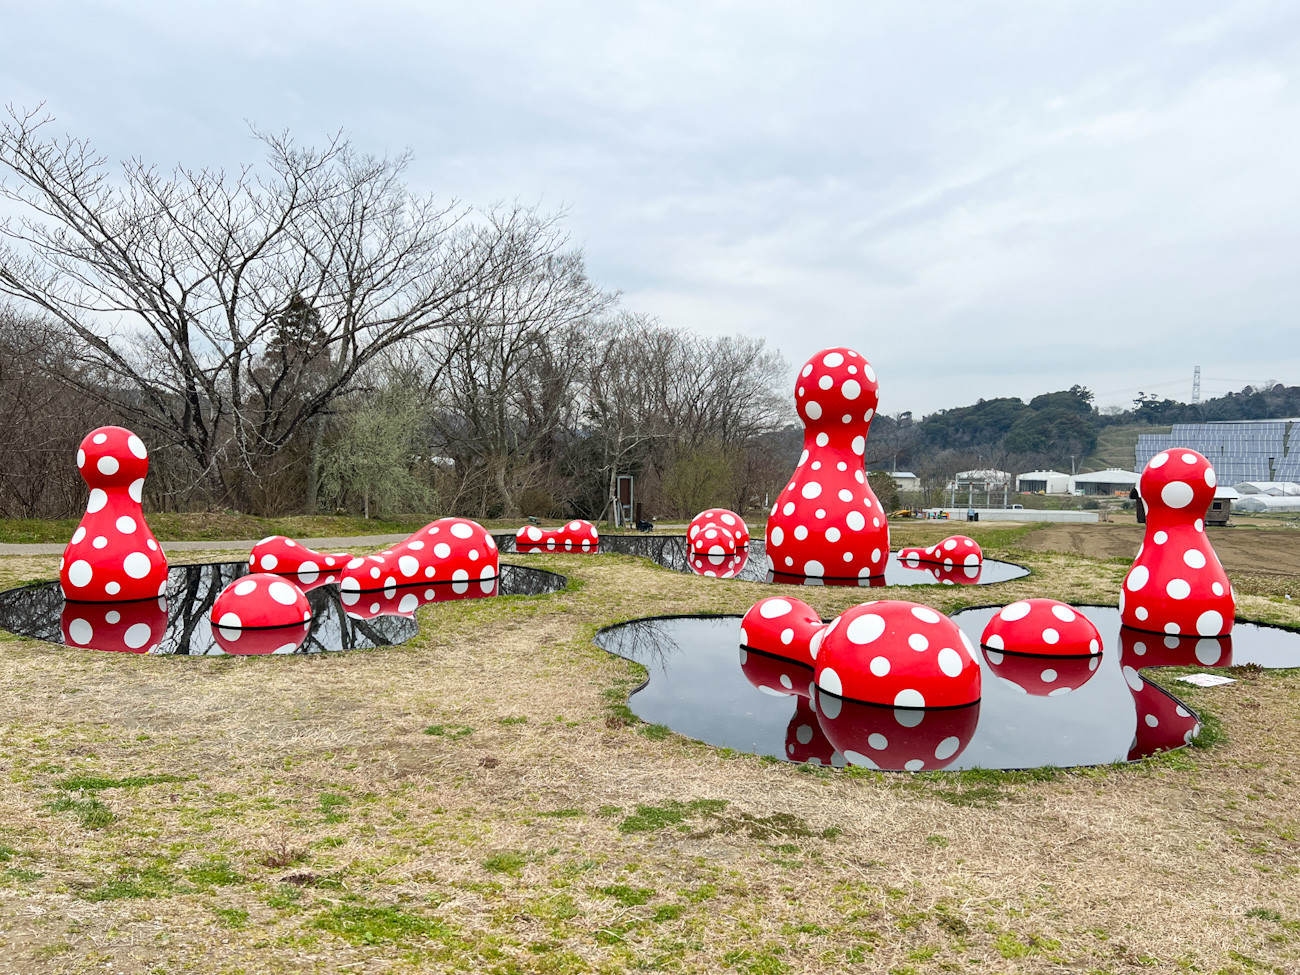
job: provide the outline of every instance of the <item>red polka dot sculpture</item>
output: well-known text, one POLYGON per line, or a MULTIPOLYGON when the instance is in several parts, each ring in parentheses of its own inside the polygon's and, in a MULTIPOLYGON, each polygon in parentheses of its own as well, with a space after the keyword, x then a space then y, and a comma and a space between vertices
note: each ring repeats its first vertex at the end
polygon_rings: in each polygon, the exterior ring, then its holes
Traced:
POLYGON ((166 635, 168 620, 168 606, 165 597, 117 603, 65 602, 61 617, 62 634, 66 645, 107 651, 145 653, 159 645, 166 635))
POLYGON ((290 581, 269 573, 253 573, 234 580, 225 587, 214 601, 209 611, 209 618, 216 626, 227 629, 247 629, 272 628, 303 624, 311 620, 311 611, 305 594, 290 581))
POLYGON ((1100 654, 1103 648, 1101 636, 1096 626, 1083 613, 1054 599, 1034 598, 1014 602, 1005 606, 989 620, 981 637, 981 644, 994 650, 1022 654, 1062 656, 1088 656, 1100 654))
POLYGON ((916 771, 941 769, 952 763, 972 740, 978 725, 980 710, 978 701, 965 706, 927 709, 892 708, 846 700, 818 691, 814 699, 822 732, 846 762, 861 767, 916 771))
POLYGON ((786 756, 791 762, 840 767, 844 766, 844 758, 827 737, 821 726, 815 707, 808 696, 813 689, 810 681, 808 685, 795 699, 796 709, 787 726, 786 737, 786 756))
POLYGON ((495 541, 484 528, 471 520, 460 518, 443 518, 426 525, 400 544, 371 556, 354 558, 343 570, 340 588, 343 593, 371 591, 430 582, 463 582, 490 579, 499 575, 499 554, 495 541))
POLYGON ((248 629, 214 626, 211 631, 214 641, 221 650, 230 655, 264 655, 293 653, 306 641, 311 625, 309 621, 294 625, 268 628, 248 629))
POLYGON ((741 646, 778 657, 795 661, 809 667, 814 667, 814 659, 810 648, 812 640, 821 632, 825 625, 812 607, 798 599, 782 597, 768 597, 754 604, 747 612, 741 622, 741 646))
POLYGON ((982 548, 972 539, 963 535, 954 535, 926 548, 913 547, 900 549, 898 558, 907 562, 933 563, 947 567, 962 566, 968 567, 981 565, 983 561, 982 548))
POLYGON ((883 510, 867 482, 863 460, 868 429, 878 402, 876 377, 871 365, 858 353, 843 347, 819 351, 803 366, 796 384, 796 407, 805 426, 804 449, 791 482, 777 498, 766 527, 766 550, 776 574, 821 578, 870 578, 884 575, 890 549, 888 524, 883 510))
POLYGON ((733 578, 741 572, 747 563, 749 554, 747 548, 730 555, 703 555, 691 552, 687 552, 687 562, 692 571, 699 575, 714 578, 733 578))
POLYGON ((735 512, 722 508, 710 508, 696 515, 689 524, 687 532, 688 546, 692 554, 724 556, 747 550, 750 538, 749 530, 743 519, 735 512))
POLYGON ((416 609, 425 604, 495 596, 499 587, 499 576, 479 580, 432 584, 363 592, 346 591, 341 593, 341 601, 346 608, 347 615, 354 619, 369 619, 379 616, 397 615, 413 618, 416 609))
POLYGON ((323 553, 317 552, 283 535, 278 535, 262 539, 253 548, 249 560, 250 571, 271 573, 292 578, 300 587, 313 588, 338 581, 343 568, 354 557, 348 553, 323 553))
POLYGON ((928 575, 933 578, 936 583, 946 585, 971 585, 978 584, 982 573, 982 565, 961 566, 957 565, 949 566, 936 563, 899 563, 905 568, 910 568, 928 575))
POLYGON ((1205 533, 1203 516, 1213 498, 1216 480, 1213 468, 1203 455, 1187 448, 1172 448, 1153 456, 1139 480, 1139 493, 1146 510, 1146 530, 1143 544, 1123 584, 1120 597, 1121 622, 1126 626, 1158 633, 1210 637, 1228 634, 1234 622, 1235 600, 1229 581, 1205 533))
POLYGON ((743 674, 751 685, 766 693, 778 696, 801 696, 806 698, 811 694, 812 674, 810 666, 799 663, 788 657, 777 656, 762 652, 755 652, 743 645, 740 649, 740 665, 743 674))
POLYGON ((77 455, 78 471, 91 489, 85 514, 64 551, 60 569, 60 582, 65 598, 74 601, 111 602, 155 598, 165 594, 168 574, 166 558, 144 519, 141 504, 143 486, 148 467, 146 445, 131 431, 113 425, 94 429, 82 442, 77 455))
POLYGON ((588 520, 574 520, 559 528, 547 529, 532 525, 522 527, 516 532, 515 543, 516 551, 522 553, 547 551, 580 552, 597 552, 599 545, 599 536, 596 526, 588 520))
POLYGON ((1121 626, 1120 635, 1122 673, 1133 697, 1136 711, 1136 726, 1128 760, 1133 761, 1159 751, 1179 747, 1190 742, 1200 729, 1200 724, 1192 712, 1155 684, 1145 681, 1138 669, 1150 666, 1187 666, 1226 667, 1232 665, 1232 638, 1161 636, 1121 626))
POLYGON ((952 620, 931 608, 906 601, 886 600, 864 603, 849 609, 812 637, 809 648, 814 661, 816 685, 823 692, 862 703, 888 705, 897 708, 948 708, 971 704, 981 698, 981 672, 968 638, 952 620))

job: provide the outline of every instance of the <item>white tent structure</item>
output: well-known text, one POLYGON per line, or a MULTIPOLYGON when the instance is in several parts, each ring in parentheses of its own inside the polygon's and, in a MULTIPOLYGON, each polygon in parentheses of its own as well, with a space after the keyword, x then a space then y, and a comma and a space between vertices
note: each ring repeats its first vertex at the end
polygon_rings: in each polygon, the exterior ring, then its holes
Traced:
POLYGON ((1260 495, 1282 497, 1300 496, 1300 483, 1281 481, 1245 481, 1234 486, 1240 495, 1260 495))
POLYGON ((1233 511, 1241 513, 1273 513, 1300 512, 1300 496, 1272 496, 1263 494, 1245 495, 1232 503, 1233 511))

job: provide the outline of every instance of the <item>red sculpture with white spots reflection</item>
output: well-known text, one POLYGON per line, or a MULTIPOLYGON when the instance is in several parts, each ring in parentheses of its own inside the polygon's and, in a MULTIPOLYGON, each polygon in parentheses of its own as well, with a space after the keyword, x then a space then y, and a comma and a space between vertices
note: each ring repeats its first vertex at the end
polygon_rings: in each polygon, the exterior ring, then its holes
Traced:
POLYGON ((110 602, 157 598, 165 593, 168 573, 167 561, 157 541, 144 520, 141 504, 144 479, 148 470, 148 455, 144 443, 133 432, 117 426, 105 426, 92 431, 81 443, 77 456, 78 471, 91 489, 85 513, 64 552, 60 568, 60 583, 66 599, 74 601, 110 602))
POLYGON ((1234 622, 1235 600, 1231 586, 1206 534, 1203 517, 1214 495, 1216 480, 1214 469, 1203 455, 1189 448, 1173 448, 1154 455, 1140 478, 1139 493, 1147 511, 1145 540, 1122 586, 1120 598, 1121 621, 1126 626, 1152 632, 1179 635, 1213 637, 1229 634, 1234 622))
POLYGON ((870 578, 884 575, 890 551, 889 530, 885 514, 867 482, 863 459, 867 434, 878 402, 878 385, 873 368, 859 353, 844 347, 820 350, 802 368, 796 386, 796 407, 805 426, 804 449, 793 477, 774 505, 766 528, 766 550, 776 574, 820 578, 870 578))

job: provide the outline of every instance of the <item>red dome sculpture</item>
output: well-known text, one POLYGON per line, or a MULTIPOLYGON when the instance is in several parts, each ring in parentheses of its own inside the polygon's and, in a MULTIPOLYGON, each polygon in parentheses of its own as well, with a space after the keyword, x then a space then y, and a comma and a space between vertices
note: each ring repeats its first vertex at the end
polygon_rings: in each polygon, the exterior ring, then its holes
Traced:
POLYGON ((1057 656, 1087 656, 1100 654, 1103 649, 1102 638, 1096 626, 1079 610, 1053 599, 1034 598, 1014 602, 1005 606, 989 620, 981 637, 981 644, 994 650, 1020 654, 1057 656))
POLYGON ((293 578, 296 584, 307 589, 339 581, 344 566, 354 558, 349 552, 323 553, 317 552, 281 534, 262 539, 253 548, 248 562, 251 572, 266 572, 293 578))
POLYGON ((858 353, 845 347, 819 351, 803 366, 796 384, 796 408, 805 425, 804 449, 792 479, 774 504, 766 527, 766 552, 777 575, 852 579, 884 576, 890 550, 887 518, 867 481, 863 459, 868 429, 878 402, 876 375, 868 362, 858 353))
POLYGON ((1088 656, 1060 656, 1003 652, 983 646, 983 653, 992 673, 1015 689, 1033 696, 1048 697, 1061 696, 1086 684, 1097 672, 1102 658, 1100 654, 1088 656))
POLYGON ((499 554, 494 538, 480 525, 465 518, 442 518, 421 528, 400 544, 370 556, 354 558, 343 570, 340 588, 343 593, 372 591, 431 582, 463 582, 491 579, 499 574, 499 554))
POLYGON ((699 575, 714 578, 733 578, 742 571, 748 560, 748 549, 743 549, 731 555, 704 555, 688 552, 687 561, 692 571, 699 575))
POLYGON ((209 617, 213 624, 224 629, 248 629, 281 627, 301 624, 311 619, 311 611, 305 594, 293 583, 279 576, 267 573, 254 573, 233 580, 218 595, 209 611, 209 617))
POLYGON ((961 566, 980 566, 983 561, 982 549, 972 538, 962 535, 954 535, 926 548, 914 547, 902 548, 899 552, 899 559, 908 562, 934 563, 948 567, 961 566))
POLYGON ((211 630, 214 641, 227 655, 262 655, 294 653, 306 641, 311 625, 309 621, 295 625, 254 629, 244 629, 218 626, 214 625, 211 630))
POLYGON ((826 738, 849 764, 873 769, 918 771, 944 769, 963 752, 974 736, 978 725, 980 706, 978 701, 964 706, 934 709, 893 708, 841 699, 818 690, 814 698, 820 726, 826 738))
POLYGON ((532 525, 522 527, 516 532, 515 541, 516 551, 521 553, 550 552, 597 552, 599 545, 599 536, 596 526, 588 520, 574 520, 559 528, 547 529, 532 525))
POLYGON ((168 570, 166 557, 144 519, 141 504, 144 479, 148 470, 148 453, 142 440, 130 431, 114 425, 95 429, 83 439, 77 454, 77 469, 90 488, 86 511, 66 548, 60 565, 60 584, 66 599, 84 602, 117 602, 161 597, 166 591, 168 570))
POLYGON ((814 667, 814 659, 810 648, 811 642, 825 625, 812 607, 798 599, 785 597, 768 597, 754 604, 742 618, 740 635, 742 646, 768 654, 795 661, 809 667, 814 667))
POLYGON ((1213 498, 1217 479, 1213 468, 1202 454, 1186 448, 1172 448, 1153 456, 1139 480, 1139 493, 1146 510, 1145 540, 1122 586, 1119 603, 1122 625, 1157 633, 1209 637, 1224 636, 1232 630, 1235 613, 1235 597, 1229 581, 1205 533, 1203 516, 1213 498))
POLYGON ((848 610, 811 638, 810 647, 818 688, 823 692, 854 701, 903 708, 946 708, 970 704, 981 699, 981 670, 968 639, 953 621, 930 607, 900 600, 884 600, 860 604, 848 610))
POLYGON ((139 653, 146 653, 160 644, 165 637, 169 618, 167 602, 163 596, 151 599, 117 603, 65 602, 61 616, 61 629, 65 645, 106 651, 139 653))
POLYGON ((748 528, 743 519, 735 512, 722 508, 710 508, 696 515, 688 525, 687 538, 690 552, 696 555, 710 555, 725 556, 748 550, 750 535, 748 528))

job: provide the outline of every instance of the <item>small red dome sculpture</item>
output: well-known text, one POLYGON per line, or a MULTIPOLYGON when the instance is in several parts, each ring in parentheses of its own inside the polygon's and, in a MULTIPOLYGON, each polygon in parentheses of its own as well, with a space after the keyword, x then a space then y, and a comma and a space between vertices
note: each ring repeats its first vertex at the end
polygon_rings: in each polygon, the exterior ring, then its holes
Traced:
POLYGON ((166 635, 169 616, 167 602, 163 596, 153 599, 116 603, 65 602, 61 617, 61 626, 64 643, 69 646, 116 652, 147 653, 161 643, 166 635))
POLYGON ((982 549, 973 539, 963 535, 955 535, 944 539, 934 545, 923 548, 915 547, 903 548, 898 552, 900 560, 911 562, 934 563, 948 567, 959 566, 980 566, 983 561, 982 549))
POLYGON ((754 604, 742 618, 740 635, 742 646, 768 654, 795 661, 809 667, 814 667, 814 659, 810 647, 812 641, 825 625, 812 607, 796 598, 768 597, 754 604))
POLYGON ((983 646, 983 653, 992 673, 1015 689, 1033 696, 1048 697, 1062 696, 1086 684, 1097 673, 1102 655, 1080 656, 1059 656, 1003 652, 983 646))
POLYGON ((91 489, 85 514, 64 551, 60 566, 60 584, 66 599, 83 602, 117 602, 161 597, 166 591, 168 570, 166 557, 143 517, 141 504, 144 479, 148 470, 148 455, 144 443, 133 432, 114 425, 95 429, 83 439, 77 454, 78 471, 91 489))
POLYGON ((1203 455, 1186 448, 1172 448, 1153 456, 1139 480, 1139 493, 1146 510, 1145 540, 1122 586, 1119 603, 1122 625, 1157 633, 1209 637, 1224 636, 1232 630, 1235 613, 1235 597, 1229 581, 1205 533, 1203 516, 1213 498, 1216 481, 1215 471, 1203 455))
POLYGON ((831 348, 817 353, 803 366, 796 384, 796 406, 805 426, 804 449, 792 479, 776 501, 766 526, 766 549, 774 574, 820 578, 867 578, 883 576, 890 551, 888 519, 868 483, 863 462, 867 432, 878 402, 876 375, 870 364, 858 353, 846 348, 831 348))
POLYGON ((947 585, 974 585, 979 583, 982 571, 982 564, 976 565, 950 566, 932 563, 919 563, 918 570, 929 574, 938 584, 947 585))
POLYGON ((305 594, 293 583, 279 576, 267 573, 254 573, 233 580, 218 595, 209 611, 209 618, 214 625, 226 629, 248 629, 281 627, 301 624, 311 619, 311 611, 305 594))
POLYGON ((951 619, 928 607, 900 600, 884 600, 860 604, 848 610, 811 638, 810 645, 818 688, 823 692, 854 701, 903 708, 946 708, 970 704, 981 699, 981 672, 968 638, 951 619))
POLYGON ((323 553, 317 552, 282 534, 261 539, 253 548, 248 562, 251 572, 266 572, 291 578, 304 590, 339 581, 343 567, 354 557, 348 553, 323 553))
POLYGON ((341 600, 349 617, 355 619, 369 619, 379 616, 400 616, 414 618, 415 610, 426 604, 496 596, 499 586, 499 576, 495 576, 485 579, 447 583, 440 583, 364 592, 349 591, 341 593, 341 600))
POLYGON ((255 629, 247 629, 213 626, 211 630, 214 641, 224 653, 232 655, 255 655, 288 654, 297 651, 306 640, 311 626, 310 621, 295 625, 255 629))
POLYGON ((599 536, 596 526, 588 520, 574 520, 559 528, 547 529, 534 525, 524 526, 517 530, 515 538, 515 550, 520 553, 551 552, 597 552, 599 547, 599 536))
POLYGON ((747 525, 739 515, 732 511, 722 508, 710 508, 696 515, 688 525, 687 538, 690 551, 696 555, 708 555, 725 556, 748 550, 750 535, 747 525))
POLYGON ((849 764, 873 769, 918 771, 944 769, 961 754, 973 738, 978 725, 980 706, 978 701, 961 707, 920 709, 887 707, 841 699, 818 690, 813 700, 824 736, 849 764))
POLYGON ((431 582, 464 582, 496 578, 499 570, 499 553, 494 539, 481 525, 464 518, 442 518, 421 528, 400 544, 370 556, 354 558, 343 570, 340 588, 343 593, 373 591, 431 582))
POLYGON ((1020 654, 1060 656, 1087 656, 1100 654, 1103 649, 1101 636, 1096 626, 1081 612, 1057 600, 1042 598, 1015 601, 1005 606, 989 620, 981 637, 981 644, 994 650, 1020 654))
POLYGON ((742 571, 748 560, 748 549, 743 549, 731 555, 701 555, 691 552, 687 553, 687 562, 692 571, 699 575, 714 578, 734 578, 742 571))

